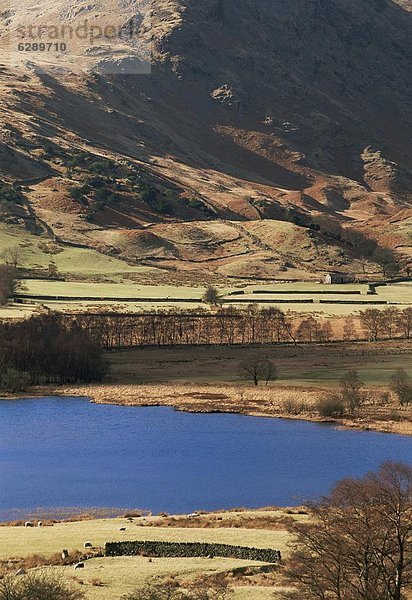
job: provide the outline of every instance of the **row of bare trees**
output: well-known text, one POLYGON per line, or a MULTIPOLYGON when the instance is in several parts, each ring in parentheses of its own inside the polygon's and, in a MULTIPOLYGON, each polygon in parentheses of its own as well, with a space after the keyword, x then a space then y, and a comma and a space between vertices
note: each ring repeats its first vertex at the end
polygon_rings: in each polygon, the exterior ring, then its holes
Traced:
POLYGON ((214 313, 204 312, 160 312, 135 315, 114 314, 110 315, 96 314, 76 315, 76 321, 81 324, 102 347, 109 349, 121 347, 191 345, 210 345, 261 344, 286 342, 293 343, 312 340, 325 341, 332 339, 332 330, 314 319, 316 332, 307 335, 299 330, 300 321, 277 308, 260 310, 254 307, 250 310, 241 311, 231 307, 226 309, 220 309, 214 313))
POLYGON ((376 341, 387 338, 390 339, 397 337, 408 339, 412 338, 412 307, 408 307, 402 310, 395 307, 389 307, 383 310, 375 309, 368 309, 360 313, 360 320, 363 331, 369 341, 376 341))
MULTIPOLYGON (((120 314, 85 314, 74 317, 76 323, 88 332, 101 347, 108 349, 147 346, 207 345, 216 345, 292 343, 323 343, 343 338, 339 328, 334 328, 331 319, 309 316, 305 318, 292 313, 287 313, 276 307, 260 309, 254 305, 245 310, 240 310, 233 307, 219 309, 215 312, 157 312, 134 315, 120 314)), ((412 307, 401 310, 390 308, 383 310, 369 309, 361 312, 359 318, 363 330, 357 333, 353 318, 347 320, 343 332, 344 339, 367 339, 373 341, 397 337, 410 338, 412 334, 412 307)))

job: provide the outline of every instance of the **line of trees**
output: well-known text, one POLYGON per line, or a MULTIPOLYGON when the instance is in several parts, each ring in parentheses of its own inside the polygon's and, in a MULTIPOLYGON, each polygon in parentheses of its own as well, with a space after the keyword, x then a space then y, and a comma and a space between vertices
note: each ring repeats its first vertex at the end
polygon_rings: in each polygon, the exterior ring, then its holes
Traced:
POLYGON ((276 308, 262 309, 252 306, 249 310, 241 311, 232 307, 221 309, 214 313, 204 312, 155 312, 137 315, 114 314, 110 315, 98 314, 85 314, 76 316, 75 320, 103 347, 107 349, 122 347, 190 345, 224 345, 287 342, 296 343, 296 318, 276 308))
MULTIPOLYGON (((304 318, 296 314, 287 313, 276 307, 259 309, 256 305, 252 305, 245 310, 240 310, 233 307, 222 308, 213 313, 206 312, 155 312, 135 315, 90 313, 67 318, 79 324, 103 348, 109 349, 145 346, 204 345, 269 344, 278 343, 324 343, 342 338, 342 333, 334 329, 330 319, 309 316, 304 318)), ((402 310, 391 308, 383 310, 369 309, 361 312, 359 317, 363 333, 357 331, 352 317, 346 321, 343 333, 343 339, 367 339, 373 341, 398 337, 410 339, 412 335, 412 306, 402 310)))
POLYGON ((402 310, 393 307, 389 307, 383 310, 375 309, 368 309, 360 312, 360 318, 361 325, 366 337, 370 341, 376 341, 387 338, 401 337, 407 339, 412 338, 412 307, 408 307, 402 310))
POLYGON ((6 322, 0 323, 0 388, 14 392, 24 388, 28 384, 54 383, 58 384, 67 383, 99 381, 105 376, 106 367, 101 350, 96 342, 80 324, 55 314, 50 315, 38 316, 20 322, 6 322))

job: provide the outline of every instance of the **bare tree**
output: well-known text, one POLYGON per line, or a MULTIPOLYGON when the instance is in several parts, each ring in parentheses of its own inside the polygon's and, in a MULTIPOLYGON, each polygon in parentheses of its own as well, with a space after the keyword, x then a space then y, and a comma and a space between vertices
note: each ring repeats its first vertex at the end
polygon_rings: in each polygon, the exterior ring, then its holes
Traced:
POLYGON ((380 266, 382 270, 383 277, 392 276, 398 273, 399 269, 395 256, 394 252, 388 248, 378 247, 375 251, 372 256, 372 260, 380 266))
POLYGON ((320 327, 318 321, 312 316, 310 316, 306 319, 302 320, 297 330, 296 335, 301 341, 308 342, 312 343, 316 338, 320 327))
POLYGON ((23 252, 21 246, 14 246, 4 250, 2 254, 2 258, 6 264, 11 266, 16 270, 22 261, 23 252))
POLYGON ((297 536, 297 548, 288 565, 287 574, 297 590, 286 597, 302 600, 326 599, 337 600, 402 600, 406 588, 412 581, 412 467, 396 463, 386 463, 375 473, 371 473, 360 479, 346 479, 337 484, 330 496, 313 506, 313 521, 305 524, 296 524, 293 528, 297 536))
POLYGON ((277 367, 272 361, 263 359, 256 357, 248 361, 243 361, 240 365, 240 369, 243 374, 246 374, 251 377, 257 387, 260 381, 264 381, 266 386, 271 379, 272 381, 277 379, 277 367))
POLYGON ((362 327, 365 333, 370 341, 378 341, 381 337, 382 333, 385 328, 385 320, 383 316, 382 311, 378 309, 367 309, 360 312, 360 319, 362 327))
POLYGON ((348 341, 356 338, 356 334, 355 325, 353 318, 349 317, 347 317, 344 324, 343 331, 343 339, 348 341))
POLYGON ((364 400, 364 396, 361 391, 364 384, 359 378, 358 372, 352 368, 351 370, 347 371, 340 382, 340 386, 343 400, 347 407, 349 412, 352 414, 360 407, 364 400))
POLYGON ((412 307, 408 307, 403 310, 399 312, 397 325, 401 335, 407 339, 410 339, 412 336, 412 307))
POLYGON ((412 388, 409 377, 405 369, 399 368, 392 376, 390 380, 390 388, 396 395, 401 406, 408 404, 412 401, 412 388))
POLYGON ((389 307, 382 311, 383 327, 386 334, 390 339, 394 338, 398 328, 399 318, 399 310, 393 307, 389 307))

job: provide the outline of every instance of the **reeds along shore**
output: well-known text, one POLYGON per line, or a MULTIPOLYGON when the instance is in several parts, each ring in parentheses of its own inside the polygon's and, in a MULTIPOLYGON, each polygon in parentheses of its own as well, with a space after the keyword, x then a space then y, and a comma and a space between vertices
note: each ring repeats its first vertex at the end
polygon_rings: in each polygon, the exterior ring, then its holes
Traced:
POLYGON ((400 407, 393 401, 386 405, 376 405, 376 396, 386 390, 375 388, 365 390, 366 401, 356 415, 339 418, 327 418, 320 416, 317 407, 319 400, 330 391, 326 388, 307 389, 297 386, 281 386, 277 385, 265 387, 230 385, 154 384, 150 385, 118 384, 91 384, 93 385, 48 389, 48 393, 87 397, 93 402, 100 404, 112 404, 130 406, 169 406, 178 410, 198 413, 219 412, 234 413, 259 417, 298 419, 316 422, 331 422, 341 427, 401 434, 412 435, 412 406, 400 407))

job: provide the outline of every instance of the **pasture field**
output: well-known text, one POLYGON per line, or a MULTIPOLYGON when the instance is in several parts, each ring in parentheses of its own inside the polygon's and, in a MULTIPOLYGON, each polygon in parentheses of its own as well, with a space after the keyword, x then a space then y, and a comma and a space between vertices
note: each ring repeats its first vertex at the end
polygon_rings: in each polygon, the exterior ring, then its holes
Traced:
POLYGON ((370 343, 362 342, 354 344, 337 343, 329 345, 300 345, 296 347, 283 346, 251 348, 237 347, 212 347, 144 348, 123 352, 111 352, 108 356, 111 367, 111 377, 114 382, 121 384, 187 383, 226 384, 246 382, 245 374, 238 366, 243 362, 253 360, 271 360, 277 365, 278 381, 269 385, 311 386, 334 386, 338 384, 342 376, 348 369, 356 368, 362 380, 368 386, 378 386, 387 385, 390 377, 397 368, 404 367, 412 377, 411 343, 406 341, 370 343))
POLYGON ((37 528, 13 527, 5 526, 0 528, 0 561, 9 555, 23 557, 33 554, 41 554, 47 557, 57 552, 61 552, 62 548, 82 550, 84 542, 91 541, 95 547, 104 547, 105 543, 111 541, 126 541, 141 540, 164 541, 177 541, 219 543, 277 549, 286 552, 291 536, 284 530, 277 531, 258 529, 224 528, 194 528, 150 526, 150 518, 145 526, 143 519, 137 519, 131 524, 126 519, 118 518, 115 519, 99 519, 62 523, 58 523, 50 527, 37 528), (120 531, 120 527, 126 527, 126 531, 120 531))
POLYGON ((408 282, 405 282, 383 286, 376 287, 377 298, 386 300, 389 302, 393 302, 404 303, 408 305, 412 305, 412 281, 408 282))
POLYGON ((47 269, 50 262, 54 262, 59 272, 68 276, 103 279, 117 279, 121 281, 123 277, 131 276, 135 274, 142 275, 157 269, 143 266, 130 266, 126 262, 115 257, 108 256, 91 249, 59 246, 48 239, 40 236, 33 236, 21 227, 0 224, 0 257, 8 248, 20 247, 20 256, 21 265, 28 269, 47 269))
POLYGON ((341 292, 347 293, 352 292, 364 294, 367 294, 369 289, 369 284, 363 284, 352 283, 344 284, 327 284, 312 282, 297 281, 295 282, 276 283, 257 285, 247 285, 241 288, 247 296, 253 295, 259 293, 269 294, 278 292, 283 293, 293 292, 294 293, 305 293, 316 292, 320 293, 324 292, 329 294, 331 290, 332 290, 338 293, 341 292))
MULTIPOLYGON (((142 586, 150 579, 177 576, 186 580, 201 575, 210 575, 242 567, 259 566, 265 563, 229 559, 185 558, 155 558, 150 563, 148 558, 138 557, 123 557, 119 558, 112 558, 92 559, 86 563, 86 569, 79 575, 75 574, 72 567, 66 567, 61 570, 69 581, 74 576, 82 582, 81 587, 86 593, 87 600, 119 600, 123 594, 129 593, 142 586), (102 584, 97 586, 92 584, 93 580, 99 580, 102 584)), ((243 595, 243 589, 237 588, 235 594, 235 600, 251 597, 243 595), (238 589, 241 594, 236 593, 238 589)), ((268 594, 264 598, 273 598, 273 588, 268 588, 268 594)), ((263 598, 260 594, 254 597, 263 598)), ((248 585, 247 590, 251 589, 248 585)))
POLYGON ((24 290, 23 294, 28 297, 41 295, 53 297, 58 296, 89 299, 124 298, 138 299, 143 298, 151 299, 156 298, 169 299, 200 300, 204 292, 204 288, 165 286, 157 286, 139 285, 127 282, 121 284, 105 283, 99 283, 33 280, 24 280, 24 290))
MULTIPOLYGON (((210 515, 201 515, 198 527, 165 527, 167 518, 159 517, 135 518, 133 524, 123 518, 90 520, 55 524, 38 528, 7 526, 0 527, 0 561, 6 561, 12 557, 26 558, 36 554, 47 558, 65 548, 72 550, 83 550, 84 541, 91 541, 96 549, 108 541, 127 540, 201 541, 279 549, 285 557, 291 549, 294 538, 281 525, 279 529, 256 529, 242 528, 241 521, 261 517, 282 518, 286 513, 280 510, 251 511, 214 513, 213 517, 229 522, 233 517, 242 520, 234 527, 206 528, 210 515), (126 531, 120 533, 120 527, 126 527, 126 531)), ((73 565, 64 567, 45 567, 57 571, 85 592, 87 600, 119 600, 121 596, 143 585, 150 579, 174 576, 186 580, 203 574, 210 575, 243 567, 258 567, 264 564, 256 561, 217 558, 155 558, 150 560, 146 557, 120 557, 112 558, 100 557, 86 561, 84 570, 75 571, 73 565)), ((234 587, 235 600, 273 597, 274 588, 252 587, 234 587)), ((295 514, 293 518, 301 520, 308 517, 295 514)))
MULTIPOLYGON (((23 285, 19 295, 23 303, 17 310, 12 305, 0 309, 0 317, 11 318, 19 312, 32 313, 39 304, 51 310, 74 313, 92 311, 131 313, 161 310, 208 310, 208 306, 201 301, 205 287, 166 285, 148 285, 138 284, 126 279, 121 283, 86 282, 72 281, 49 281, 28 279, 22 281, 23 285)), ((259 286, 220 288, 223 305, 239 308, 246 308, 249 303, 257 304, 260 308, 277 307, 290 312, 339 317, 353 315, 366 308, 384 309, 394 304, 401 308, 412 305, 412 283, 401 283, 378 287, 375 294, 368 294, 369 286, 361 284, 333 285, 299 282, 293 282, 259 286)))

